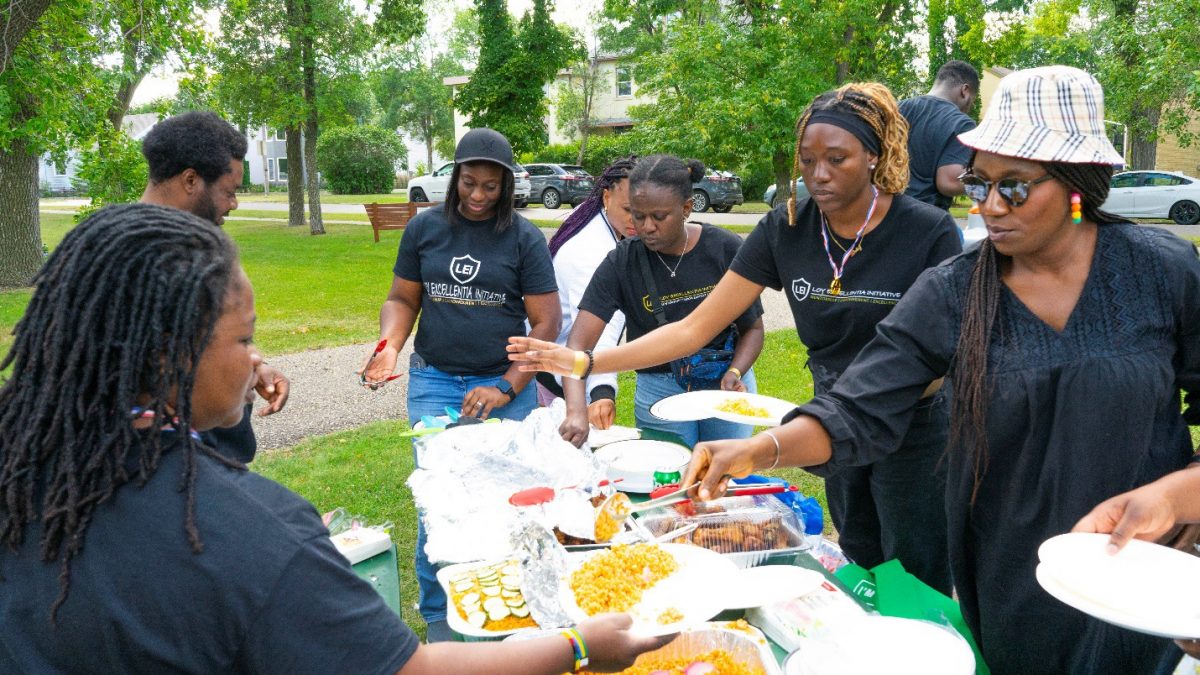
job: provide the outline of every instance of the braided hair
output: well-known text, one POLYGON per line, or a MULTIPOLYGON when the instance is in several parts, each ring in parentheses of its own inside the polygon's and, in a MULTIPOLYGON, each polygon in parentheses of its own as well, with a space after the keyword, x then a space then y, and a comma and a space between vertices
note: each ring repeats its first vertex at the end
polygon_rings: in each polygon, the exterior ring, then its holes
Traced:
POLYGON ((603 192, 612 188, 621 180, 627 178, 638 160, 635 155, 616 160, 607 167, 597 179, 593 188, 587 199, 577 206, 568 217, 564 220, 548 243, 552 258, 562 246, 585 227, 603 207, 603 192))
MULTIPOLYGON (((880 141, 880 152, 871 180, 880 191, 894 195, 905 192, 909 179, 909 156, 907 144, 909 125, 899 110, 897 101, 888 88, 879 82, 848 83, 835 90, 820 94, 802 113, 796 124, 796 141, 791 179, 792 185, 801 174, 800 163, 801 142, 812 114, 820 110, 833 110, 856 115, 869 125, 880 141)), ((787 202, 789 225, 795 226, 795 194, 787 202)))
MULTIPOLYGON (((972 458, 974 479, 971 501, 974 505, 988 462, 986 421, 989 393, 987 385, 989 348, 993 333, 997 331, 1001 290, 1000 265, 1003 259, 989 239, 984 239, 979 246, 979 255, 971 275, 953 367, 953 386, 951 446, 967 448, 972 458)), ((1081 194, 1083 218, 1099 225, 1125 220, 1099 209, 1108 196, 1113 166, 1100 164, 1042 163, 1046 172, 1073 192, 1081 194)), ((1063 203, 1064 218, 1070 205, 1063 203)), ((999 326, 998 332, 1003 333, 1003 326, 999 326)))
POLYGON ((705 174, 705 165, 697 159, 684 160, 672 155, 658 154, 641 159, 629 174, 631 192, 637 184, 647 183, 670 189, 683 200, 689 200, 693 194, 692 185, 702 180, 705 174))
POLYGON ((71 559, 81 551, 94 511, 130 481, 143 486, 154 474, 165 448, 182 446, 187 455, 181 485, 186 488, 186 534, 194 552, 203 549, 194 520, 196 453, 206 454, 229 466, 245 467, 222 457, 184 433, 164 433, 160 423, 139 431, 131 422, 135 405, 153 411, 157 420, 176 418, 175 429, 191 429, 191 398, 198 362, 212 335, 237 267, 235 246, 217 226, 182 211, 145 204, 106 207, 85 220, 65 237, 35 279, 36 288, 24 315, 14 330, 16 339, 0 368, 12 367, 11 377, 0 388, 0 541, 15 551, 40 520, 40 559, 60 563, 60 592, 50 609, 51 622, 68 595, 71 559))

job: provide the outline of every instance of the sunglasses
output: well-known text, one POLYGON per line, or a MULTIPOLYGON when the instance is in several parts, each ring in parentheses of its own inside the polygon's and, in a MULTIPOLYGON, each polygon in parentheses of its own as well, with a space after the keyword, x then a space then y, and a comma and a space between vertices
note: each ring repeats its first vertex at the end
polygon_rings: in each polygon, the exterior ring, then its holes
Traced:
POLYGON ((1008 178, 993 182, 985 180, 974 174, 967 172, 958 177, 963 185, 966 196, 973 201, 979 203, 986 201, 993 185, 1003 200, 1013 207, 1019 207, 1027 200, 1030 190, 1033 186, 1052 179, 1049 173, 1031 181, 1008 178))

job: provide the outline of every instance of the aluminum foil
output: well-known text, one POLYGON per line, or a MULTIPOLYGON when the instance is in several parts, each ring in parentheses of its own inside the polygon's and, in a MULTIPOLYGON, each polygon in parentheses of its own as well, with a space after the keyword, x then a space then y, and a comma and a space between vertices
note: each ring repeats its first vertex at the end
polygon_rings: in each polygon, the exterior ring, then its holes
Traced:
POLYGON ((521 591, 531 615, 540 628, 566 627, 573 623, 564 611, 559 597, 560 581, 567 572, 568 564, 567 553, 550 531, 541 524, 531 519, 525 519, 514 534, 512 542, 521 566, 521 591))
POLYGON ((577 448, 562 439, 557 430, 565 416, 565 406, 558 400, 551 407, 535 409, 523 422, 506 421, 457 427, 419 440, 416 444, 418 467, 407 480, 427 531, 426 554, 433 563, 453 563, 504 558, 512 552, 512 535, 519 526, 518 509, 507 502, 511 494, 526 488, 542 486, 561 489, 576 485, 584 490, 576 497, 564 491, 561 505, 523 508, 528 517, 578 536, 593 538, 594 516, 579 505, 604 477, 604 471, 587 449, 577 448))

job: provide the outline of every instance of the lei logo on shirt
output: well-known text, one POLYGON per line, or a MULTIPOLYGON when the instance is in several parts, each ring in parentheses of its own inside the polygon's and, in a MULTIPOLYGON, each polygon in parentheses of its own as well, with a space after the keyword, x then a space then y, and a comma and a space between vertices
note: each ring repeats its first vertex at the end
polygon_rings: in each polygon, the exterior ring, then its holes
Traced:
POLYGON ((450 267, 450 271, 453 278, 460 284, 468 284, 477 276, 482 262, 468 255, 451 258, 450 267))
POLYGON ((811 291, 811 284, 804 278, 794 279, 791 285, 792 292, 797 302, 801 302, 807 299, 811 291))

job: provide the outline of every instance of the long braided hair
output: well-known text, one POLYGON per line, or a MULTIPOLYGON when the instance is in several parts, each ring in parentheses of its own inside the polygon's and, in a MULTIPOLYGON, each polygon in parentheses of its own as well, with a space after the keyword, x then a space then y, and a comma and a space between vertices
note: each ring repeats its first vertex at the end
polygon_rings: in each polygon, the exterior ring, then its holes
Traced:
MULTIPOLYGON (((833 110, 854 114, 869 124, 880 140, 880 153, 871 180, 880 191, 894 195, 905 192, 909 180, 908 123, 900 112, 896 98, 885 85, 874 82, 848 83, 835 90, 820 94, 803 112, 796 123, 796 140, 791 177, 792 185, 801 174, 801 144, 810 119, 816 110, 833 110)), ((795 211, 796 201, 794 192, 787 202, 789 226, 795 226, 795 211)))
POLYGON ((553 257, 562 246, 585 227, 603 207, 603 192, 612 188, 621 180, 627 178, 637 162, 636 154, 615 161, 606 168, 597 179, 593 188, 587 199, 578 205, 562 223, 550 240, 548 246, 553 257))
POLYGON ((193 551, 203 550, 194 520, 196 453, 203 453, 231 466, 240 466, 191 438, 191 397, 198 361, 213 333, 236 268, 236 250, 230 239, 216 226, 179 210, 143 204, 110 206, 92 215, 67 235, 35 279, 36 288, 27 309, 14 331, 16 339, 0 370, 13 366, 10 378, 0 388, 0 541, 15 551, 39 520, 41 560, 60 563, 60 592, 49 611, 52 623, 68 594, 72 558, 81 552, 93 513, 127 483, 145 484, 155 473, 164 449, 183 446, 186 456, 182 485, 186 488, 186 532, 193 551), (159 422, 142 431, 134 428, 131 411, 137 406, 153 411, 156 420, 170 420, 180 433, 164 432, 159 422))
MULTIPOLYGON (((989 238, 980 243, 978 258, 971 275, 953 367, 953 386, 951 446, 966 448, 972 458, 974 479, 971 501, 974 505, 988 462, 988 448, 986 428, 986 414, 990 392, 988 386, 988 352, 993 333, 997 328, 1001 287, 1000 267, 1004 256, 998 253, 989 238)), ((1042 163, 1048 174, 1082 197, 1082 215, 1088 221, 1101 225, 1125 220, 1099 209, 1108 196, 1113 166, 1100 164, 1042 163)), ((1063 203, 1063 217, 1069 213, 1069 203, 1063 203)))

